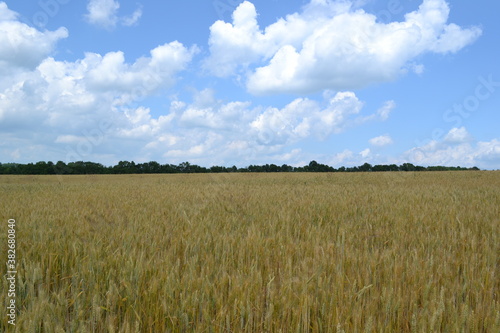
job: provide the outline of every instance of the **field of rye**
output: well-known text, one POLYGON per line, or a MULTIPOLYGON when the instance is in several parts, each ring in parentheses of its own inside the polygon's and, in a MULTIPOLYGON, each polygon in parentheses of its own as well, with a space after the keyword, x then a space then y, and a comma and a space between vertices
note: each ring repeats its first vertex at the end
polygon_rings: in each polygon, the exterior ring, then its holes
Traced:
POLYGON ((0 332, 420 332, 500 332, 500 172, 466 172, 287 174, 217 174, 62 176, 0 176, 0 248, 3 277, 6 272, 8 218, 16 219, 17 259, 16 304, 18 312, 15 328, 7 323, 7 280, 2 279, 0 332))

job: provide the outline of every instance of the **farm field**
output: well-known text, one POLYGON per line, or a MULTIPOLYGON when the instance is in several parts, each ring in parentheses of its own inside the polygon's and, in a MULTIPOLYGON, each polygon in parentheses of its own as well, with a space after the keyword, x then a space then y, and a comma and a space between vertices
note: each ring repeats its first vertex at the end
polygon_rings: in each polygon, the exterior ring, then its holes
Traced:
MULTIPOLYGON (((7 324, 7 281, 3 278, 0 293, 2 303, 1 332, 494 332, 500 332, 500 172, 467 171, 460 172, 221 174, 61 176, 0 176, 0 250, 2 262, 7 261, 7 219, 16 219, 17 263, 16 303, 18 310, 15 329, 7 324)), ((6 265, 2 263, 2 276, 6 273, 6 265)))

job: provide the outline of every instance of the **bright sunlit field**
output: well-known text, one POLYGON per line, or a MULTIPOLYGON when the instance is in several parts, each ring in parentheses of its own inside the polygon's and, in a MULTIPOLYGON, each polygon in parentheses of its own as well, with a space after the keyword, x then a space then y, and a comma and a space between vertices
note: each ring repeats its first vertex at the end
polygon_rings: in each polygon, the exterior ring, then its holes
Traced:
POLYGON ((7 281, 3 279, 0 294, 3 306, 0 331, 33 332, 500 332, 500 172, 465 172, 289 174, 225 174, 66 176, 0 176, 1 245, 2 275, 6 273, 7 249, 7 219, 16 219, 17 263, 16 300, 17 319, 15 328, 6 323, 7 281))

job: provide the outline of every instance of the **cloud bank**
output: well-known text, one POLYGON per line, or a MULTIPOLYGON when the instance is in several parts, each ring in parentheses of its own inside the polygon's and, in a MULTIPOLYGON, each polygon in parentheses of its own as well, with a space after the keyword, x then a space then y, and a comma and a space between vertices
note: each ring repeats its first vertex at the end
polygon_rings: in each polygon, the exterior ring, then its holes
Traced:
POLYGON ((445 136, 442 140, 432 140, 424 145, 413 148, 409 150, 405 153, 407 160, 415 164, 428 165, 464 166, 469 167, 480 165, 484 168, 497 168, 500 163, 500 140, 496 139, 489 141, 478 141, 469 133, 465 127, 459 128, 452 128, 445 136))

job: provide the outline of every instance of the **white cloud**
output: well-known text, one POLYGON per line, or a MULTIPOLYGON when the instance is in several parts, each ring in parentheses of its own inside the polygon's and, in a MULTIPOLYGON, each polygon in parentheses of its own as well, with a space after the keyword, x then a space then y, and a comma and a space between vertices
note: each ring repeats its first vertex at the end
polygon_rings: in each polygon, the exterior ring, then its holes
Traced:
POLYGON ((173 42, 156 47, 150 52, 151 56, 138 59, 132 64, 125 63, 125 58, 123 52, 110 52, 103 56, 92 53, 87 53, 81 64, 89 69, 86 74, 88 87, 93 90, 106 91, 119 91, 128 92, 127 95, 136 94, 145 94, 152 91, 165 84, 169 85, 174 82, 174 73, 184 69, 186 65, 197 51, 196 48, 187 49, 180 42, 173 42))
POLYGON ((359 164, 364 163, 365 159, 360 155, 362 154, 357 154, 352 151, 348 149, 345 149, 345 150, 339 153, 334 154, 329 160, 327 163, 330 165, 335 167, 346 166, 361 165, 359 164))
MULTIPOLYGON (((103 56, 93 53, 86 53, 85 58, 72 62, 63 62, 48 58, 41 63, 35 71, 17 77, 18 82, 4 92, 5 97, 0 103, 7 103, 11 106, 7 112, 13 117, 20 118, 22 114, 31 114, 31 119, 37 114, 44 118, 44 122, 47 126, 60 127, 62 131, 73 130, 87 126, 92 123, 92 117, 115 117, 120 114, 123 122, 135 123, 138 116, 132 118, 127 114, 130 103, 155 94, 159 90, 169 88, 175 81, 177 73, 183 70, 196 51, 195 48, 188 49, 178 42, 172 42, 151 50, 151 56, 138 59, 133 63, 125 63, 123 52, 110 52, 103 56)), ((133 112, 141 112, 145 118, 145 109, 139 109, 133 112)))
POLYGON ((179 125, 190 128, 194 127, 203 128, 207 130, 228 131, 241 131, 242 124, 249 122, 255 114, 256 110, 249 110, 250 102, 234 102, 224 103, 215 99, 213 90, 209 89, 205 89, 195 94, 193 98, 194 102, 188 106, 179 111, 179 125))
POLYGON ((360 156, 365 159, 369 156, 370 156, 371 152, 372 151, 368 148, 364 150, 359 153, 360 156))
POLYGON ((457 52, 477 39, 482 31, 476 27, 465 29, 453 24, 448 24, 449 8, 445 0, 424 0, 418 10, 407 14, 404 21, 385 24, 378 21, 376 17, 359 9, 349 1, 313 0, 304 8, 303 12, 289 15, 264 28, 258 27, 256 7, 246 0, 234 10, 232 23, 217 21, 210 29, 210 55, 205 62, 205 67, 216 75, 225 76, 237 73, 247 75, 247 89, 254 94, 283 93, 304 93, 330 89, 342 90, 360 88, 373 83, 393 80, 408 68, 422 74, 423 66, 414 64, 413 60, 419 55, 430 52, 439 53, 457 52))
POLYGON ((342 132, 348 127, 362 124, 368 120, 373 120, 377 118, 377 115, 364 116, 357 116, 360 112, 364 104, 356 96, 353 92, 340 92, 328 99, 326 106, 322 106, 317 102, 312 100, 300 98, 293 101, 282 109, 272 108, 268 108, 255 119, 251 124, 252 129, 256 132, 259 139, 266 144, 282 144, 294 142, 311 136, 322 141, 332 134, 337 134, 342 132))
POLYGON ((388 119, 392 110, 396 107, 396 103, 394 101, 390 100, 391 101, 386 101, 383 106, 378 109, 375 113, 367 116, 359 117, 355 120, 355 125, 360 125, 367 122, 371 121, 376 120, 384 121, 388 119))
POLYGON ((441 141, 433 140, 422 146, 413 148, 405 153, 405 158, 410 162, 416 164, 425 165, 463 166, 468 167, 477 166, 483 168, 497 168, 500 163, 500 140, 496 138, 490 141, 483 142, 474 140, 465 128, 452 128, 441 141))
POLYGON ((471 141, 472 137, 468 132, 465 127, 460 127, 462 128, 454 128, 450 130, 448 134, 444 137, 444 141, 445 143, 454 144, 466 143, 471 141))
POLYGON ((59 135, 54 142, 57 143, 73 144, 77 144, 85 141, 87 139, 83 136, 69 135, 59 135))
POLYGON ((59 40, 68 37, 68 31, 64 28, 60 28, 54 31, 47 31, 41 32, 27 25, 16 20, 18 15, 14 12, 8 9, 4 2, 0 2, 0 75, 6 75, 15 73, 20 70, 33 69, 46 57, 53 52, 56 44, 59 40))
POLYGON ((380 136, 370 139, 369 142, 370 144, 377 147, 383 147, 392 144, 393 142, 392 138, 388 135, 387 134, 385 135, 380 136))
POLYGON ((63 28, 53 32, 47 31, 41 32, 16 20, 18 16, 8 11, 4 3, 0 3, 0 40, 3 46, 0 50, 0 137, 2 155, 21 161, 48 160, 91 160, 113 163, 116 156, 126 157, 141 151, 154 136, 159 142, 172 143, 177 140, 165 132, 173 118, 172 114, 152 116, 149 109, 136 103, 141 100, 171 87, 175 82, 179 72, 184 70, 197 51, 197 47, 187 48, 177 41, 153 48, 149 56, 140 58, 131 63, 126 62, 123 52, 110 52, 106 54, 86 53, 84 58, 74 61, 59 61, 49 56, 53 51, 58 40, 67 36, 67 31, 63 28))
POLYGON ((219 130, 224 130, 237 129, 238 123, 245 119, 245 114, 250 103, 240 102, 232 102, 221 106, 219 108, 212 106, 205 108, 199 108, 195 106, 191 106, 184 112, 180 118, 181 123, 186 126, 191 126, 204 127, 219 130))
POLYGON ((118 21, 117 12, 120 6, 119 1, 111 0, 90 0, 87 5, 88 14, 86 14, 86 18, 90 24, 97 25, 106 28, 110 28, 115 27, 118 21))
POLYGON ((18 18, 18 14, 15 12, 9 9, 8 8, 7 4, 4 2, 0 2, 0 21, 10 21, 15 20, 18 18))
POLYGON ((476 161, 481 165, 485 165, 489 167, 498 169, 500 164, 500 139, 495 139, 485 142, 477 142, 476 161))
MULTIPOLYGON (((192 104, 173 102, 170 112, 168 125, 157 131, 150 126, 141 125, 148 130, 140 130, 137 125, 134 130, 123 134, 137 140, 145 139, 144 150, 151 156, 162 155, 174 163, 179 163, 188 159, 193 163, 200 163, 204 165, 236 164, 241 165, 274 161, 281 163, 285 162, 295 164, 300 163, 306 153, 294 146, 306 140, 322 140, 331 135, 342 132, 348 127, 363 124, 356 119, 363 118, 360 114, 364 104, 351 92, 341 92, 328 97, 322 102, 299 98, 280 108, 256 106, 252 107, 250 103, 241 101, 223 102, 214 98, 214 91, 206 89, 195 94, 192 104)), ((379 118, 376 112, 376 117, 367 116, 373 121, 379 118)), ((138 115, 134 113, 131 117, 135 119, 138 115)))
POLYGON ((137 8, 130 16, 120 17, 118 15, 118 11, 120 7, 120 2, 113 0, 89 0, 87 7, 88 12, 85 16, 86 20, 91 24, 107 29, 112 29, 119 23, 120 23, 126 26, 131 26, 137 23, 142 15, 142 11, 141 7, 137 8))
POLYGON ((126 26, 132 26, 138 23, 139 20, 142 16, 142 9, 143 8, 139 7, 129 16, 123 17, 122 20, 122 24, 126 26))
POLYGON ((415 74, 419 75, 423 74, 425 70, 425 66, 423 64, 419 64, 414 63, 410 64, 408 66, 415 74))
MULTIPOLYGON (((462 128, 453 128, 440 140, 433 140, 423 145, 408 150, 402 153, 393 156, 387 155, 381 155, 369 148, 367 148, 357 153, 347 149, 339 153, 324 157, 329 165, 336 167, 345 166, 358 166, 367 162, 373 165, 380 164, 393 164, 400 165, 404 163, 411 163, 415 165, 428 166, 452 166, 471 167, 476 166, 483 169, 498 169, 500 164, 500 138, 495 138, 489 141, 477 141, 470 135, 466 129, 462 128)), ((372 140, 379 142, 379 138, 374 138, 369 142, 376 147, 372 140)), ((380 141, 386 141, 385 139, 381 139, 380 141)))
POLYGON ((302 166, 305 164, 297 164, 297 159, 302 157, 301 156, 302 150, 300 149, 292 149, 291 151, 276 155, 274 158, 276 160, 284 163, 285 162, 290 163, 291 161, 294 165, 298 166, 302 166))
POLYGON ((383 107, 380 108, 377 112, 377 113, 380 117, 383 120, 387 120, 389 116, 392 111, 396 106, 396 104, 395 102, 391 100, 386 102, 383 107))

